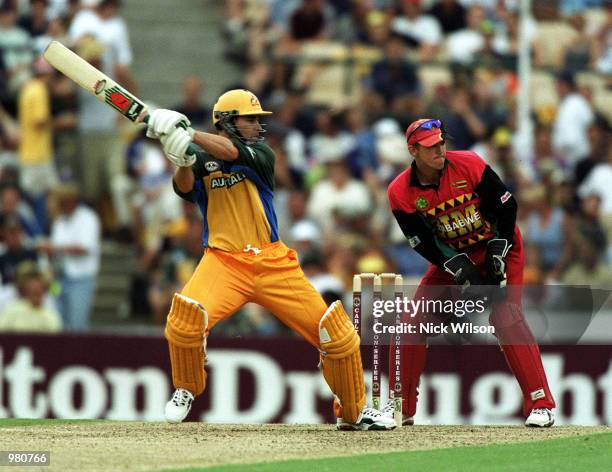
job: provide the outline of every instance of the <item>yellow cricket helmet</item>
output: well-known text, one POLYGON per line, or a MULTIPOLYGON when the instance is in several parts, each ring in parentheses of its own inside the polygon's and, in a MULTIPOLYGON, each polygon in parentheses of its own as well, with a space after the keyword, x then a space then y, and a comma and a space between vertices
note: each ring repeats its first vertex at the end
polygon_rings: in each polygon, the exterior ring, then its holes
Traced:
POLYGON ((234 89, 222 94, 218 99, 213 108, 213 125, 218 128, 226 121, 235 116, 260 115, 269 115, 273 112, 263 110, 259 101, 256 95, 249 91, 244 89, 234 89))

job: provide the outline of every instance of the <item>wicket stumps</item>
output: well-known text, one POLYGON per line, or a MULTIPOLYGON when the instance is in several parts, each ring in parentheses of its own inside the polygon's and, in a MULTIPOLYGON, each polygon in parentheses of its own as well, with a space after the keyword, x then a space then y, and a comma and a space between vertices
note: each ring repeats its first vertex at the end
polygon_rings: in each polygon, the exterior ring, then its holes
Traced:
MULTIPOLYGON (((352 320, 357 334, 361 336, 361 322, 363 317, 362 302, 362 293, 364 284, 371 283, 373 288, 373 302, 383 301, 383 282, 392 280, 394 284, 394 300, 403 298, 403 280, 401 275, 393 273, 376 274, 372 273, 362 273, 354 275, 353 284, 352 320)), ((393 343, 389 347, 389 358, 393 359, 394 373, 389 372, 389 399, 394 403, 394 418, 398 427, 402 427, 402 401, 401 368, 401 343, 400 334, 396 333, 393 337, 393 343)), ((381 391, 380 336, 373 329, 372 348, 372 407, 379 410, 381 406, 381 391)), ((396 309, 394 322, 396 326, 401 326, 401 312, 396 309)))

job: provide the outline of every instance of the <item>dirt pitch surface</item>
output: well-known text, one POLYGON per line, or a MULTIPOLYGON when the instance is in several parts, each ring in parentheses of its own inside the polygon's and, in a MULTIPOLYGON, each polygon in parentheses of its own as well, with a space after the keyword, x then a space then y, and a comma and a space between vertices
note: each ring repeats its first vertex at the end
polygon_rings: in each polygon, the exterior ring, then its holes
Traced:
POLYGON ((0 444, 15 451, 51 451, 51 467, 28 467, 28 471, 148 471, 172 468, 200 467, 228 464, 242 464, 293 459, 303 459, 398 451, 433 449, 472 445, 481 445, 532 441, 612 431, 611 427, 555 427, 547 429, 534 429, 517 426, 416 426, 388 432, 338 432, 333 425, 227 425, 196 423, 179 424, 126 422, 102 422, 64 425, 39 425, 0 428, 0 444))

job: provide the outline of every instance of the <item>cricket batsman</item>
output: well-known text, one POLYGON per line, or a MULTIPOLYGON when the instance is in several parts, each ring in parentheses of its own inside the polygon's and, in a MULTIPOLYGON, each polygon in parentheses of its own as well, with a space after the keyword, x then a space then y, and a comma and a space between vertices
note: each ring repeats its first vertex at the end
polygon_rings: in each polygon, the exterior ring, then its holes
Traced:
POLYGON ((230 90, 220 96, 214 107, 212 120, 218 135, 194 130, 185 116, 175 111, 162 109, 154 110, 148 121, 148 136, 160 139, 166 156, 176 167, 173 183, 175 191, 181 198, 197 204, 203 216, 203 238, 204 254, 195 271, 181 292, 174 295, 166 323, 165 336, 168 342, 175 391, 165 408, 167 422, 181 422, 186 418, 195 397, 203 393, 206 385, 206 341, 210 332, 218 322, 228 318, 247 302, 254 302, 266 308, 320 352, 320 368, 335 397, 334 408, 338 430, 389 430, 395 428, 395 422, 378 411, 365 406, 365 391, 359 338, 340 300, 327 306, 320 295, 307 280, 298 262, 297 254, 279 239, 277 220, 273 204, 275 153, 263 141, 264 128, 259 118, 272 113, 263 110, 257 97, 248 90, 230 90), (188 148, 193 142, 201 149, 194 154, 188 154, 188 148))
MULTIPOLYGON (((416 292, 415 299, 428 296, 428 287, 458 284, 462 289, 473 290, 484 285, 496 285, 489 321, 493 327, 508 364, 519 384, 523 395, 523 413, 526 418, 525 426, 548 427, 553 426, 555 402, 551 394, 541 359, 539 348, 523 316, 521 296, 524 260, 522 236, 516 224, 517 202, 497 175, 476 153, 469 151, 446 151, 443 123, 436 119, 419 119, 408 126, 406 133, 408 150, 414 159, 410 167, 401 173, 388 187, 388 198, 391 209, 409 243, 417 252, 431 263, 416 292)), ((401 345, 402 387, 404 394, 404 424, 412 424, 416 410, 419 380, 425 365, 426 351, 426 338, 422 337, 401 345)), ((383 410, 392 414, 393 406, 388 403, 383 410)))

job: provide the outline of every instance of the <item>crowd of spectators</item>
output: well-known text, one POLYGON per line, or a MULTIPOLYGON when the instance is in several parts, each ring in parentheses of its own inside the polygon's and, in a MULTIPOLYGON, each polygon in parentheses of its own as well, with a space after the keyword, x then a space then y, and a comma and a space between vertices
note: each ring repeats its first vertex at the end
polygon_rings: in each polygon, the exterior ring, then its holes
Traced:
MULTIPOLYGON (((533 139, 520 136, 517 115, 519 32, 518 0, 228 0, 225 5, 226 22, 219 27, 226 45, 224 59, 236 62, 243 70, 242 81, 225 85, 251 89, 274 114, 267 122, 267 141, 277 154, 275 202, 282 239, 297 249, 306 275, 327 300, 347 296, 354 272, 398 272, 416 284, 428 265, 409 246, 387 207, 386 185, 411 162, 402 130, 415 118, 435 117, 443 120, 450 148, 475 150, 505 181, 519 201, 518 223, 525 239, 525 283, 537 285, 562 283, 612 287, 612 150, 610 139, 612 68, 612 3, 608 0, 533 1, 533 14, 524 24, 534 66, 533 139), (561 34, 551 45, 551 33, 561 34)), ((120 17, 118 0, 1 2, 0 11, 0 225, 4 251, 0 258, 3 298, 0 302, 0 330, 4 309, 16 301, 59 311, 66 329, 87 329, 90 305, 70 307, 70 289, 95 292, 102 239, 132 247, 138 257, 130 289, 131 315, 162 324, 173 292, 182 288, 202 254, 199 210, 175 196, 171 185, 172 167, 157 144, 132 126, 122 126, 116 115, 36 58, 50 38, 61 39, 136 93, 126 24, 120 17), (64 239, 83 227, 83 218, 90 232, 75 239, 64 239)), ((163 104, 184 112, 197 128, 210 128, 210 105, 202 101, 202 79, 188 75, 175 103, 163 104)), ((249 306, 217 329, 228 334, 276 334, 283 329, 259 307, 249 306)), ((57 323, 49 321, 47 330, 57 330, 57 323)))

